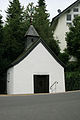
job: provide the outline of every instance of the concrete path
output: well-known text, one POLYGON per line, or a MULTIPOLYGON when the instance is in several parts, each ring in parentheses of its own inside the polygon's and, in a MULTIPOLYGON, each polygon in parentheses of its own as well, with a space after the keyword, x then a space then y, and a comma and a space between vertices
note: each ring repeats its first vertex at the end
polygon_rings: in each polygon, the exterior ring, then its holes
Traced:
POLYGON ((37 95, 21 96, 0 96, 0 120, 80 120, 80 92, 74 92, 70 93, 65 93, 57 94, 41 95, 37 95))

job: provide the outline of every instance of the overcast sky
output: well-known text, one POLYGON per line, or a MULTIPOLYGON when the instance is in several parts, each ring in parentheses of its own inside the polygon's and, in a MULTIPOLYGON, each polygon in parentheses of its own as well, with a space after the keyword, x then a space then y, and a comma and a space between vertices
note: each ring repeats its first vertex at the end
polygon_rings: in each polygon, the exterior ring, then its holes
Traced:
MULTIPOLYGON (((58 14, 57 10, 60 9, 61 9, 61 11, 68 7, 70 5, 77 0, 45 0, 46 2, 48 13, 50 13, 50 19, 51 19, 58 14)), ((0 12, 2 14, 3 18, 4 20, 6 15, 5 12, 6 8, 7 9, 9 2, 9 0, 0 0, 0 10, 2 10, 2 12, 0 12)), ((32 2, 36 5, 38 0, 19 0, 22 6, 23 4, 25 8, 28 4, 28 3, 32 2)))

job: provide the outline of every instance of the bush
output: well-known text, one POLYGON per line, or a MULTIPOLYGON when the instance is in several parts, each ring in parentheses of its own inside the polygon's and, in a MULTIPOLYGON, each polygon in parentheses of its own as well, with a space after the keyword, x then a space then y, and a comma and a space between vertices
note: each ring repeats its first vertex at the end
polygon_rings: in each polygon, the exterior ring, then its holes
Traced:
POLYGON ((69 62, 66 67, 66 71, 71 72, 75 71, 79 71, 79 64, 76 62, 69 62))
POLYGON ((80 88, 80 72, 78 71, 74 72, 66 72, 65 75, 65 81, 66 87, 66 91, 77 90, 79 90, 80 88))
POLYGON ((60 53, 59 56, 58 56, 61 61, 66 65, 68 63, 69 59, 69 55, 66 53, 60 53))

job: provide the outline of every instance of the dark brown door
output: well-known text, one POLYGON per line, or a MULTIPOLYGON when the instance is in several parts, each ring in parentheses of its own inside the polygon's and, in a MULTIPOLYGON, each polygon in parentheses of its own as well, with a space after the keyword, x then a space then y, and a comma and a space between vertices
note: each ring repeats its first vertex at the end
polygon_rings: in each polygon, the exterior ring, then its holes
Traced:
POLYGON ((34 75, 34 93, 49 93, 49 75, 34 75))

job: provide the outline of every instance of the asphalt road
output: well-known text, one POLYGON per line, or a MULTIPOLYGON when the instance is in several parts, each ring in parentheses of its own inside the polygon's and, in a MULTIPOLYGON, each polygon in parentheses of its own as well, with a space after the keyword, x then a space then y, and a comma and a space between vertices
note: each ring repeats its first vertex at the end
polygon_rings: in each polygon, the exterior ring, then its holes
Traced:
POLYGON ((32 95, 26 96, 0 96, 0 120, 80 120, 80 92, 73 92, 75 93, 71 93, 63 94, 65 93, 58 94, 42 95, 34 95, 30 96, 32 95))

